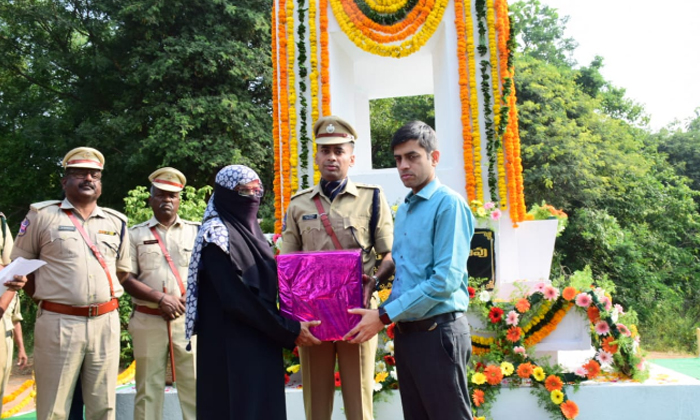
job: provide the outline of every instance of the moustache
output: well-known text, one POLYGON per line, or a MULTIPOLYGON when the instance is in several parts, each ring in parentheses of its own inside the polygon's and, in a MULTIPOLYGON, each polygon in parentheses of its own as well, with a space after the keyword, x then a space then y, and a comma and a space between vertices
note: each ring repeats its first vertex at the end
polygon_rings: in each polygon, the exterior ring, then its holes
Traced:
POLYGON ((171 210, 175 207, 170 203, 163 203, 158 207, 161 209, 169 209, 171 210))
POLYGON ((95 183, 94 182, 86 181, 79 184, 80 189, 81 188, 88 187, 94 190, 96 187, 95 183))

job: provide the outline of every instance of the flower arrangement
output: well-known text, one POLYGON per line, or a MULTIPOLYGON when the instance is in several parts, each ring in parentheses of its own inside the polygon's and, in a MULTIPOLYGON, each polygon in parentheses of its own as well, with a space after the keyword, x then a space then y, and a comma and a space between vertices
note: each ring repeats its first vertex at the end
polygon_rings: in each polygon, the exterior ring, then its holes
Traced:
POLYGON ((579 415, 579 408, 567 393, 566 385, 579 385, 582 381, 593 379, 606 372, 640 381, 649 377, 643 353, 639 346, 639 336, 636 330, 636 314, 632 311, 625 311, 620 304, 613 304, 611 293, 615 286, 604 281, 599 285, 594 285, 589 268, 574 274, 559 286, 539 284, 533 293, 518 297, 509 302, 495 302, 487 291, 471 291, 470 311, 476 311, 484 320, 485 329, 493 335, 488 337, 480 336, 476 330, 472 332, 473 355, 469 369, 470 392, 476 418, 486 419, 492 404, 503 385, 514 387, 529 384, 543 407, 552 413, 554 418, 574 419, 579 415), (597 350, 595 356, 584 363, 573 372, 564 372, 560 366, 552 366, 531 356, 534 346, 551 333, 569 310, 577 310, 586 314, 591 323, 591 337, 594 346, 597 350))
POLYGON ((537 220, 558 219, 557 237, 565 230, 568 221, 568 216, 565 212, 550 205, 543 201, 541 205, 534 204, 528 212, 526 216, 526 220, 537 220))
POLYGON ((470 203, 470 207, 474 216, 477 221, 482 223, 487 222, 487 223, 494 222, 498 221, 502 216, 502 212, 494 202, 489 202, 483 203, 478 200, 471 200, 470 203))

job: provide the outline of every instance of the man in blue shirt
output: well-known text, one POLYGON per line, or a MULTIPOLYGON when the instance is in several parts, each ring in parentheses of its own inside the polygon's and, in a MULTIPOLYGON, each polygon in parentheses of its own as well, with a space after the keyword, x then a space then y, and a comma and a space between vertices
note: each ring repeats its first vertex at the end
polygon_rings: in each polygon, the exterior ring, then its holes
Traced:
POLYGON ((391 295, 379 310, 351 309, 350 313, 361 314, 363 319, 345 338, 351 342, 362 342, 371 338, 387 324, 396 322, 395 355, 404 415, 405 420, 472 420, 467 380, 466 368, 471 352, 471 342, 467 318, 463 315, 469 304, 467 264, 474 227, 474 218, 464 199, 437 179, 435 171, 440 155, 434 130, 424 122, 414 121, 406 124, 395 133, 391 143, 399 174, 404 185, 412 190, 397 211, 392 256, 397 267, 391 295))

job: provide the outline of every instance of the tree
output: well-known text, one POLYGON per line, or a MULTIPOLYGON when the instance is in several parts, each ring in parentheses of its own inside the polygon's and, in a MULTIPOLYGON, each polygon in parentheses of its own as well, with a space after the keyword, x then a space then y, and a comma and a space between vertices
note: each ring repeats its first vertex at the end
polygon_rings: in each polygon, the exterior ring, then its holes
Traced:
POLYGON ((657 140, 659 145, 659 150, 667 155, 669 161, 673 166, 678 174, 686 177, 691 180, 691 187, 696 193, 695 198, 696 202, 700 204, 700 108, 695 110, 695 118, 688 121, 685 130, 678 123, 660 131, 657 136, 657 140))
POLYGON ((138 2, 119 0, 48 0, 40 2, 18 0, 0 4, 0 139, 4 145, 0 152, 0 173, 5 183, 0 205, 16 224, 30 202, 58 196, 59 162, 70 148, 82 145, 94 146, 105 154, 105 187, 101 204, 121 209, 127 191, 144 180, 157 166, 174 165, 187 174, 190 185, 199 186, 211 183, 218 168, 230 163, 243 163, 257 169, 271 187, 271 134, 270 1, 244 0, 171 1, 153 0, 138 2))

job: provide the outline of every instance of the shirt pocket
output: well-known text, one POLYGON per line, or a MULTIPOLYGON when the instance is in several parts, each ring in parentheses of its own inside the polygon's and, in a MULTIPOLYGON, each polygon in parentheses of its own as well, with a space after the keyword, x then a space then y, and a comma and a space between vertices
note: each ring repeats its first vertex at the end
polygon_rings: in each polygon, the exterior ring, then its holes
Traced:
POLYGON ((371 240, 369 230, 369 226, 370 218, 363 215, 344 217, 344 229, 349 231, 350 235, 355 243, 355 246, 359 246, 363 249, 369 248, 371 244, 371 240))
POLYGON ((98 243, 97 245, 100 252, 105 260, 109 263, 113 263, 119 258, 120 254, 120 237, 116 235, 97 234, 97 239, 98 243))
POLYGON ((155 244, 139 245, 137 249, 138 257, 139 269, 142 271, 150 271, 158 269, 161 264, 164 260, 164 256, 163 256, 159 247, 157 243, 155 244))
POLYGON ((81 242, 83 239, 77 231, 62 231, 56 230, 51 232, 51 240, 47 248, 50 254, 58 256, 60 258, 65 258, 69 259, 78 257, 80 247, 82 246, 81 242))
POLYGON ((179 253, 180 259, 179 265, 182 267, 188 267, 189 265, 190 257, 191 259, 192 248, 182 248, 179 253))
POLYGON ((319 234, 325 231, 323 227, 319 216, 314 219, 302 220, 298 222, 299 229, 302 239, 302 243, 312 243, 313 238, 318 238, 319 234))

